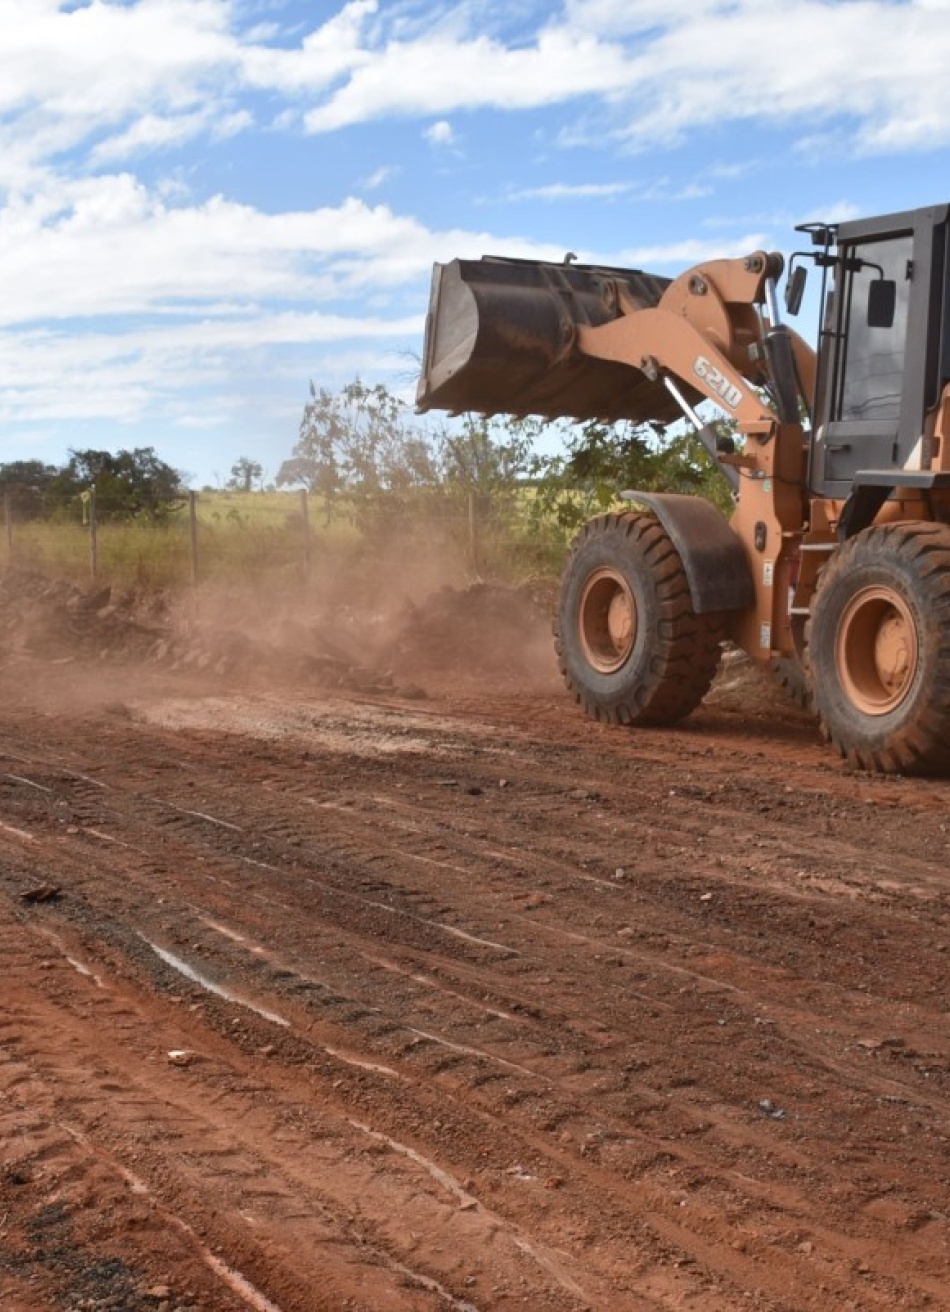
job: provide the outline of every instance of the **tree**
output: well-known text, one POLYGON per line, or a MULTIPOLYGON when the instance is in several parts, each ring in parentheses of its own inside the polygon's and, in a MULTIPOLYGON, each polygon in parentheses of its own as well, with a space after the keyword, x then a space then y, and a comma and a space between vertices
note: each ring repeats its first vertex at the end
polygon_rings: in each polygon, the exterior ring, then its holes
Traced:
POLYGON ((247 493, 251 492, 255 482, 260 482, 263 477, 263 468, 261 464, 242 455, 231 468, 231 476, 226 484, 229 489, 241 491, 247 493))
POLYGON ((180 473, 159 458, 152 447, 120 451, 114 455, 108 452, 95 450, 69 451, 70 459, 50 484, 50 500, 64 511, 74 504, 80 495, 95 483, 97 515, 102 519, 161 518, 184 505, 185 490, 180 473))
POLYGON ((460 431, 444 430, 438 438, 443 478, 450 487, 488 497, 511 494, 525 479, 537 473, 540 467, 539 459, 534 452, 544 425, 537 419, 465 414, 460 431))
POLYGON ((424 491, 438 488, 440 481, 438 455, 425 431, 410 422, 407 406, 380 384, 369 387, 357 379, 335 394, 310 386, 311 399, 305 406, 298 437, 290 459, 282 463, 277 475, 277 486, 300 484, 322 499, 327 519, 342 513, 365 526, 381 514, 398 512, 400 505, 424 491))
POLYGON ((611 425, 592 419, 577 429, 558 428, 563 450, 546 459, 536 482, 535 517, 554 517, 564 529, 573 529, 592 516, 616 504, 619 492, 626 489, 693 493, 707 497, 726 511, 732 504, 728 486, 694 434, 686 431, 668 439, 664 431, 626 421, 611 425))
POLYGON ((20 520, 31 520, 43 517, 48 508, 50 490, 60 471, 56 466, 37 460, 23 460, 0 464, 0 491, 16 518, 20 520))
POLYGON ((580 425, 520 417, 468 414, 434 432, 421 427, 404 404, 381 384, 371 387, 356 379, 336 394, 311 386, 295 447, 277 473, 277 486, 302 485, 321 499, 328 520, 344 514, 364 530, 386 531, 395 519, 449 514, 453 518, 474 502, 481 526, 494 526, 507 539, 531 535, 534 545, 560 547, 565 534, 596 513, 614 505, 622 489, 691 492, 707 496, 725 509, 732 503, 727 484, 694 435, 681 433, 669 438, 663 430, 627 422, 609 425, 594 419, 580 425))

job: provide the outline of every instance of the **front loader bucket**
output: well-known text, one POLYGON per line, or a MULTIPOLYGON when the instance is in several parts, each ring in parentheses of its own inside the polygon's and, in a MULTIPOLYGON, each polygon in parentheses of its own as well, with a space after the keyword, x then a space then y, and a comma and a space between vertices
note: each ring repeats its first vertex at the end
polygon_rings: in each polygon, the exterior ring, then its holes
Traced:
POLYGON ((419 411, 434 409, 462 412, 529 414, 557 418, 672 422, 682 414, 661 382, 652 382, 640 369, 583 355, 574 343, 578 325, 597 326, 621 316, 621 298, 642 308, 655 307, 670 280, 634 270, 487 257, 480 260, 457 260, 434 267, 417 404, 419 411))

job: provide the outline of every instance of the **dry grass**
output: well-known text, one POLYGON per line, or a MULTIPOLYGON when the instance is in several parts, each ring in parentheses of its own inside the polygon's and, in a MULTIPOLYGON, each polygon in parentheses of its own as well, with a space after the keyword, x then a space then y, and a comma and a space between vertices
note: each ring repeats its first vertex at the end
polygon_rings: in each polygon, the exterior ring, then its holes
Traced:
POLYGON ((92 570, 92 548, 89 527, 78 523, 14 523, 9 544, 0 536, 0 561, 86 586, 96 582, 123 589, 183 589, 195 582, 302 585, 316 572, 325 577, 360 562, 371 568, 393 554, 414 555, 420 560, 443 560, 452 576, 470 575, 518 582, 556 572, 561 552, 536 532, 507 525, 503 530, 487 521, 478 525, 474 554, 468 514, 439 519, 406 515, 378 526, 378 531, 361 534, 344 516, 327 523, 316 503, 309 501, 306 530, 300 493, 207 491, 197 497, 196 551, 193 555, 190 514, 187 506, 160 523, 141 521, 99 524, 96 539, 96 571, 92 570))

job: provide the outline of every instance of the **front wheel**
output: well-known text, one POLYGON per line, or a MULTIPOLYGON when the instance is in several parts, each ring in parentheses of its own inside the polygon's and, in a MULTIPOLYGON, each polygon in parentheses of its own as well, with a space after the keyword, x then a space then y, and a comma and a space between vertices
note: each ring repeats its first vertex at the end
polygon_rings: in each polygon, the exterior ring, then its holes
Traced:
POLYGON ((824 733, 854 766, 889 773, 922 773, 944 771, 950 764, 950 526, 920 522, 869 527, 844 544, 821 573, 806 634, 812 692, 824 733))
POLYGON ((665 530, 651 513, 625 512, 600 516, 586 523, 574 545, 563 574, 555 629, 556 645, 565 682, 587 714, 595 718, 626 724, 670 724, 688 714, 701 700, 712 682, 721 654, 722 623, 718 616, 696 615, 682 561, 665 530))

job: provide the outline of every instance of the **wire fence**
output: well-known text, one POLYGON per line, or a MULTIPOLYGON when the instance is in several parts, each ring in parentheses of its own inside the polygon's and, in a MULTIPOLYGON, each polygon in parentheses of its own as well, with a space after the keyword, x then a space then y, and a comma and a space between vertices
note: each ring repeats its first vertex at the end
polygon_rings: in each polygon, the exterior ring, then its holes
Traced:
POLYGON ((93 485, 83 494, 81 519, 54 523, 20 514, 10 488, 4 489, 3 510, 7 565, 97 586, 104 583, 146 588, 200 586, 218 581, 263 583, 276 579, 306 588, 316 578, 359 561, 384 563, 395 558, 440 565, 459 579, 508 578, 549 573, 559 554, 558 546, 523 514, 513 513, 510 497, 502 507, 475 491, 449 505, 380 503, 372 514, 329 516, 321 499, 307 492, 256 493, 190 492, 182 510, 162 520, 118 521, 101 517, 93 485))

